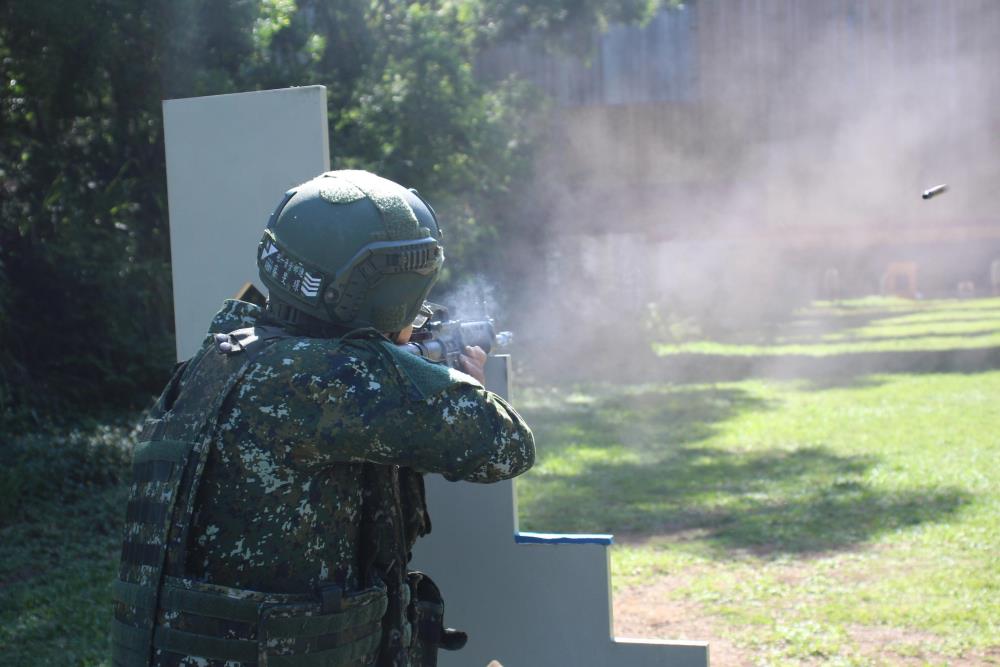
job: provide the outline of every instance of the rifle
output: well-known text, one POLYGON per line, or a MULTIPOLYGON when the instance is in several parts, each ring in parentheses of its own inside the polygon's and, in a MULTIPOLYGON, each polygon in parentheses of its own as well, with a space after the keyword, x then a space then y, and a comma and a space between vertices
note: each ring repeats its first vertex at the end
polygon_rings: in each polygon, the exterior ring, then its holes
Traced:
POLYGON ((505 347, 511 343, 514 334, 507 331, 496 332, 492 319, 470 321, 450 320, 447 307, 429 302, 425 302, 417 319, 409 342, 401 346, 404 350, 433 362, 442 363, 462 371, 460 356, 467 346, 478 346, 488 354, 505 347))
MULTIPOLYGON (((458 370, 463 370, 459 357, 467 346, 478 346, 488 354, 508 346, 512 342, 513 334, 507 331, 496 332, 492 319, 468 321, 450 320, 448 309, 440 304, 425 301, 415 322, 415 327, 409 342, 401 346, 406 351, 437 363, 444 363, 458 370)), ((248 281, 233 298, 252 303, 262 308, 266 307, 266 296, 248 281)))

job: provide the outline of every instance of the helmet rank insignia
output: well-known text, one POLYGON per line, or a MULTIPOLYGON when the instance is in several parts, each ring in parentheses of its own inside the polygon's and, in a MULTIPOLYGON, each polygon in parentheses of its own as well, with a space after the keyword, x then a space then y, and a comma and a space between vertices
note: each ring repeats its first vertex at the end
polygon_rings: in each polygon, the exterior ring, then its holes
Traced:
POLYGON ((288 291, 295 294, 307 302, 315 304, 319 302, 319 293, 322 285, 323 275, 318 272, 308 272, 303 264, 283 253, 273 240, 266 236, 260 245, 259 254, 259 268, 288 291))

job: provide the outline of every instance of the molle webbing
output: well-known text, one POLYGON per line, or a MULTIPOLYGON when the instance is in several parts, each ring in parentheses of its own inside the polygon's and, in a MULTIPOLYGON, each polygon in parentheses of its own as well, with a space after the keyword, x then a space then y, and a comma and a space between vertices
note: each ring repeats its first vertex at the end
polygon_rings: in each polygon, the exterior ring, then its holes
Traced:
MULTIPOLYGON (((152 644, 159 650, 179 656, 191 656, 219 661, 274 667, 317 667, 372 664, 381 636, 381 619, 385 612, 387 601, 384 587, 380 586, 349 596, 338 595, 339 606, 335 609, 325 609, 315 596, 270 594, 219 587, 168 577, 160 598, 160 611, 177 621, 184 629, 157 626, 152 637, 152 644), (238 638, 223 637, 219 629, 221 621, 228 628, 239 627, 238 638), (219 591, 224 591, 248 597, 235 597, 219 591)), ((145 636, 125 627, 116 631, 116 641, 140 647, 145 636)))
POLYGON ((191 443, 181 441, 164 440, 160 441, 140 443, 136 448, 133 461, 133 484, 147 492, 142 494, 136 494, 131 497, 126 508, 126 525, 149 527, 153 540, 138 542, 128 537, 122 542, 121 562, 141 566, 160 568, 165 555, 166 541, 160 539, 162 531, 173 510, 176 493, 170 493, 170 488, 176 485, 176 481, 192 447, 191 443))
POLYGON ((193 656, 227 662, 235 661, 244 664, 257 664, 258 660, 257 641, 227 639, 179 631, 160 626, 156 628, 153 641, 154 647, 161 650, 185 656, 193 656))
MULTIPOLYGON (((255 342, 236 355, 221 355, 203 349, 182 371, 188 383, 178 394, 172 406, 163 406, 163 399, 157 404, 166 410, 144 436, 149 439, 136 445, 133 462, 133 487, 127 507, 119 580, 115 586, 115 615, 112 634, 113 664, 118 665, 148 665, 156 638, 154 634, 161 582, 166 562, 183 563, 187 529, 199 480, 202 473, 221 405, 268 342, 284 336, 282 331, 271 329, 259 336, 255 342), (200 383, 201 393, 190 389, 200 383)), ((179 372, 167 387, 173 392, 180 384, 179 372)))

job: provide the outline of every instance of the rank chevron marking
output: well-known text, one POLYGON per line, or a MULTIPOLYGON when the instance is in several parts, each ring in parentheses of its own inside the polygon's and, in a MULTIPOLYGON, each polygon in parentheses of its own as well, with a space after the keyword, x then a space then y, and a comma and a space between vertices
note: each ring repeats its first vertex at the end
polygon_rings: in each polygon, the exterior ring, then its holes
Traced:
POLYGON ((314 297, 318 296, 318 292, 321 284, 321 278, 313 276, 307 272, 306 272, 303 277, 300 290, 303 295, 307 297, 314 297))

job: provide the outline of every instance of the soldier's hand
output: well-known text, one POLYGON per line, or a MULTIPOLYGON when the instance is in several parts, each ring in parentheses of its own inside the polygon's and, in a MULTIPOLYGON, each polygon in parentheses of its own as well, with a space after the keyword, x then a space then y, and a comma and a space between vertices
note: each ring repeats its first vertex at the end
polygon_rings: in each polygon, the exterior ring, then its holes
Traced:
POLYGON ((485 385, 485 373, 484 369, 487 357, 487 355, 480 347, 476 346, 471 347, 466 346, 463 354, 460 355, 462 370, 474 378, 481 383, 485 385))

